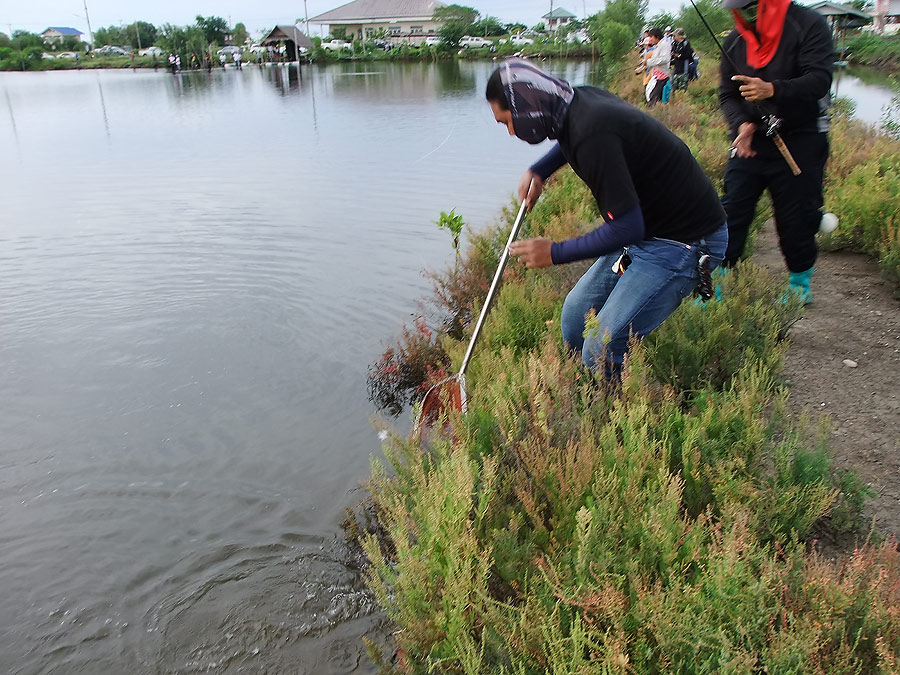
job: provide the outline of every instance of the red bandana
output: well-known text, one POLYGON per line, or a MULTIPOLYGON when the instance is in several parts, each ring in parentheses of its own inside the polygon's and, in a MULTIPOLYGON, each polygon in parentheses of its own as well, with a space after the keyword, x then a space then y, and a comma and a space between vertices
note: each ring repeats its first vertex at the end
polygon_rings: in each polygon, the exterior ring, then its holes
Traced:
POLYGON ((736 27, 746 43, 747 63, 754 69, 762 68, 769 63, 777 51, 783 31, 787 11, 792 0, 759 0, 758 13, 755 29, 741 15, 737 10, 732 10, 735 20, 736 27))

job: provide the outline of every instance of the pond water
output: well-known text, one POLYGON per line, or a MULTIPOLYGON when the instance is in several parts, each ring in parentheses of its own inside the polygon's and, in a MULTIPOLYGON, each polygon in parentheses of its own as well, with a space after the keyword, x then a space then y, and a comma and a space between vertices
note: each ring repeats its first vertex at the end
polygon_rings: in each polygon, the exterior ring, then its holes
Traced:
MULTIPOLYGON (((452 264, 451 236, 434 224, 441 211, 457 210, 474 229, 490 224, 509 201, 523 169, 541 152, 505 135, 482 98, 491 63, 357 64, 302 68, 273 67, 170 75, 164 71, 0 73, 0 409, 0 672, 372 672, 360 636, 384 631, 383 620, 347 559, 339 527, 345 508, 361 501, 370 458, 381 453, 366 392, 366 372, 431 287, 420 271, 452 264)), ((576 83, 590 78, 591 64, 569 63, 557 70, 576 83)))
MULTIPOLYGON (((346 508, 360 502, 371 456, 381 454, 365 386, 366 372, 431 287, 420 271, 453 264, 450 235, 433 224, 440 212, 455 208, 473 229, 484 227, 508 204, 523 168, 543 151, 512 139, 494 121, 481 93, 493 66, 488 61, 434 64, 346 64, 323 67, 274 67, 170 75, 161 70, 0 74, 0 409, 0 671, 21 673, 372 672, 360 637, 380 638, 388 628, 353 568, 338 525, 346 508)), ((576 84, 594 80, 593 64, 570 62, 549 67, 576 84)))
POLYGON ((884 122, 886 113, 892 115, 893 121, 900 122, 897 111, 890 108, 900 95, 900 81, 896 78, 872 68, 855 66, 848 68, 835 68, 832 90, 833 95, 850 99, 854 104, 854 116, 867 124, 879 126, 884 122))

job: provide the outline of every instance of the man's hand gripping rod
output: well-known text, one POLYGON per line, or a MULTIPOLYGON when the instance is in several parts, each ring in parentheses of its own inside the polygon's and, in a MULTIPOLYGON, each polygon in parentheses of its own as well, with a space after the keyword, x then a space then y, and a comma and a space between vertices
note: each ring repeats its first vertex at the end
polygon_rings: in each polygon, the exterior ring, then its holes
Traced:
MULTIPOLYGON (((780 134, 781 119, 770 113, 766 113, 765 109, 758 103, 754 103, 766 126, 766 136, 772 140, 787 163, 794 176, 801 175, 801 169, 792 156, 780 134)), ((724 49, 694 1, 689 0, 723 56, 728 61, 735 73, 740 73, 735 63, 724 49)))

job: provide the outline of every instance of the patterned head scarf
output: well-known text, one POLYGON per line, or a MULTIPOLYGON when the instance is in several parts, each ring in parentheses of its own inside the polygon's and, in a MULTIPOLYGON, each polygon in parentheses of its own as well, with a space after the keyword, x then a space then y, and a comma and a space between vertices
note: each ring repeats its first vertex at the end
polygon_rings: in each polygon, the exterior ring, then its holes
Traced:
POLYGON ((513 58, 503 62, 500 67, 500 76, 504 91, 512 116, 513 125, 516 136, 531 144, 537 144, 548 138, 554 139, 558 138, 563 126, 574 91, 569 83, 551 76, 525 60, 513 58))

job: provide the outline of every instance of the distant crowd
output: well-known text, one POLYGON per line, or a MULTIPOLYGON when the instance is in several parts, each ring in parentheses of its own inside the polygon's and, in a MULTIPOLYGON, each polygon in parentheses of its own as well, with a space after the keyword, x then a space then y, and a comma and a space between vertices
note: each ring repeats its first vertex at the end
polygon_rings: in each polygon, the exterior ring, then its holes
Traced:
POLYGON ((671 26, 666 26, 665 31, 655 27, 644 30, 638 45, 641 50, 641 57, 636 72, 642 75, 647 104, 652 107, 658 103, 667 103, 675 90, 686 90, 689 82, 700 77, 698 68, 699 58, 695 53, 682 28, 673 30, 671 26))
MULTIPOLYGON (((259 65, 269 62, 286 62, 288 58, 287 47, 283 43, 279 46, 269 45, 255 49, 252 53, 255 57, 255 62, 259 65)), ((225 68, 229 61, 232 61, 235 68, 242 69, 244 59, 242 51, 238 48, 226 47, 217 51, 219 67, 225 68)), ((209 54, 205 54, 202 60, 195 54, 191 54, 187 67, 192 70, 197 70, 204 67, 210 72, 214 66, 214 61, 209 54)), ((174 74, 182 71, 182 60, 180 54, 168 54, 168 68, 174 74)))

